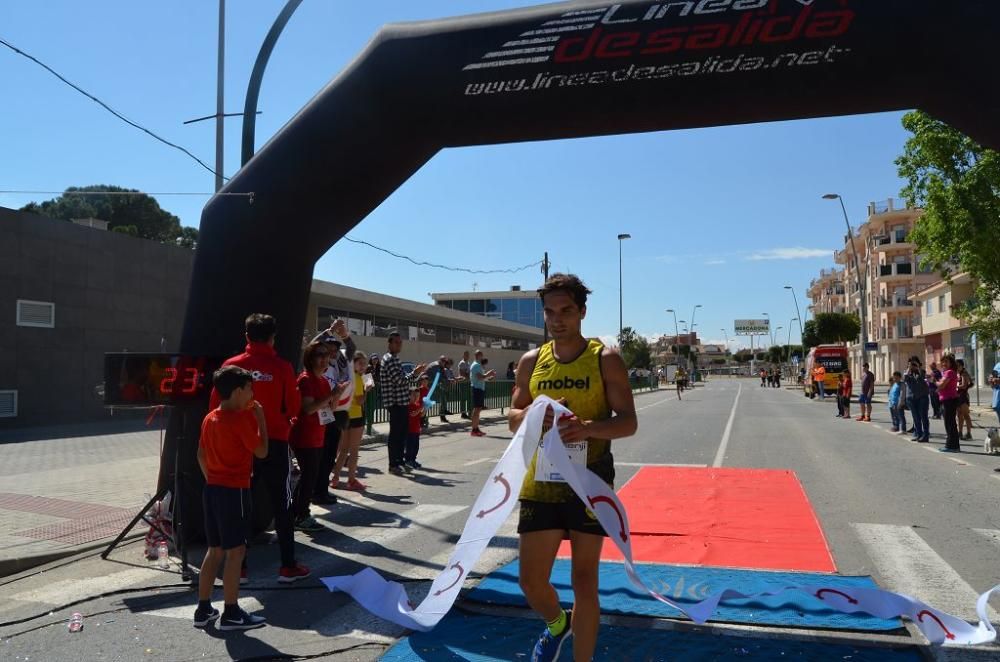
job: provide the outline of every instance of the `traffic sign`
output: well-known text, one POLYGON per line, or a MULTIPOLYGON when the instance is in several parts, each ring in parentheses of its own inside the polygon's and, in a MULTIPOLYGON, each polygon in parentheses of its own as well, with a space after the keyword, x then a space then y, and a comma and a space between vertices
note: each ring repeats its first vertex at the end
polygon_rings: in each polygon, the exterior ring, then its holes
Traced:
POLYGON ((869 342, 865 343, 865 351, 878 351, 878 343, 876 342, 869 342))

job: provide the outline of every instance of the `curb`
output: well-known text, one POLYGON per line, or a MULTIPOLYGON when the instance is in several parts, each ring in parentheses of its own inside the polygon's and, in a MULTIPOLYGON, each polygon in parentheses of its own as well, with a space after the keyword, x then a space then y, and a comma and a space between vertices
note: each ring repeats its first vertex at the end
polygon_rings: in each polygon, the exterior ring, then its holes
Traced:
MULTIPOLYGON (((0 559, 0 577, 5 577, 23 572, 32 568, 43 565, 69 557, 105 548, 114 538, 113 536, 102 540, 58 550, 9 559, 0 559)), ((147 533, 132 531, 119 544, 119 546, 138 538, 143 538, 147 533)))

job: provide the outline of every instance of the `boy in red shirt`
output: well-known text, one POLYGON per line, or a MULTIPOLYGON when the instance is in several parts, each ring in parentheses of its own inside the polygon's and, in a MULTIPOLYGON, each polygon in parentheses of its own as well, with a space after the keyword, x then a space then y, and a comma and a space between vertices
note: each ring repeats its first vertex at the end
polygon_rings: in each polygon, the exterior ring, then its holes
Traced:
POLYGON ((194 616, 194 626, 202 628, 221 615, 211 604, 211 595, 220 564, 225 560, 223 580, 225 606, 219 624, 219 630, 242 630, 264 626, 265 618, 248 614, 237 605, 242 562, 246 551, 246 539, 249 532, 251 503, 250 488, 253 459, 266 457, 268 452, 268 434, 263 408, 253 397, 253 375, 239 366, 226 366, 213 373, 214 385, 220 399, 219 406, 208 413, 202 424, 197 458, 206 481, 203 496, 205 526, 208 548, 199 577, 199 603, 194 616))
POLYGON ((416 459, 419 449, 419 441, 422 428, 422 422, 424 411, 421 387, 413 386, 410 393, 411 397, 408 407, 409 414, 408 433, 405 439, 403 469, 407 472, 412 472, 414 468, 418 468, 422 466, 416 459))

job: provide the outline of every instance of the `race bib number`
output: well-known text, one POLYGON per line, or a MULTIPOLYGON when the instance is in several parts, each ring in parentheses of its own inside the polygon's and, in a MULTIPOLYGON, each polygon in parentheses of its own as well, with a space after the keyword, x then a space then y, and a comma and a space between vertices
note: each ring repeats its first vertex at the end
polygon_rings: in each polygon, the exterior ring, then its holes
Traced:
POLYGON ((331 408, 328 406, 320 409, 316 412, 319 419, 320 425, 327 425, 332 423, 336 420, 333 412, 331 408))
MULTIPOLYGON (((554 482, 567 483, 566 479, 549 463, 542 452, 544 441, 539 447, 537 457, 535 475, 534 477, 537 482, 554 482)), ((564 443, 563 445, 572 463, 585 468, 587 464, 587 457, 588 441, 580 441, 582 442, 564 443)))

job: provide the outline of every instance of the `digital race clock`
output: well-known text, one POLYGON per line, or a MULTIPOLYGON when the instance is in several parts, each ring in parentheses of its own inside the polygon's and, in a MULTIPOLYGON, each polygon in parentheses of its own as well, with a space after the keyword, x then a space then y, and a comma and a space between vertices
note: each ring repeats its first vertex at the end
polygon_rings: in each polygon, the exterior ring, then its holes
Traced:
POLYGON ((104 401, 106 406, 143 406, 184 403, 207 399, 211 391, 213 374, 222 364, 224 359, 161 353, 106 353, 104 364, 104 401))

